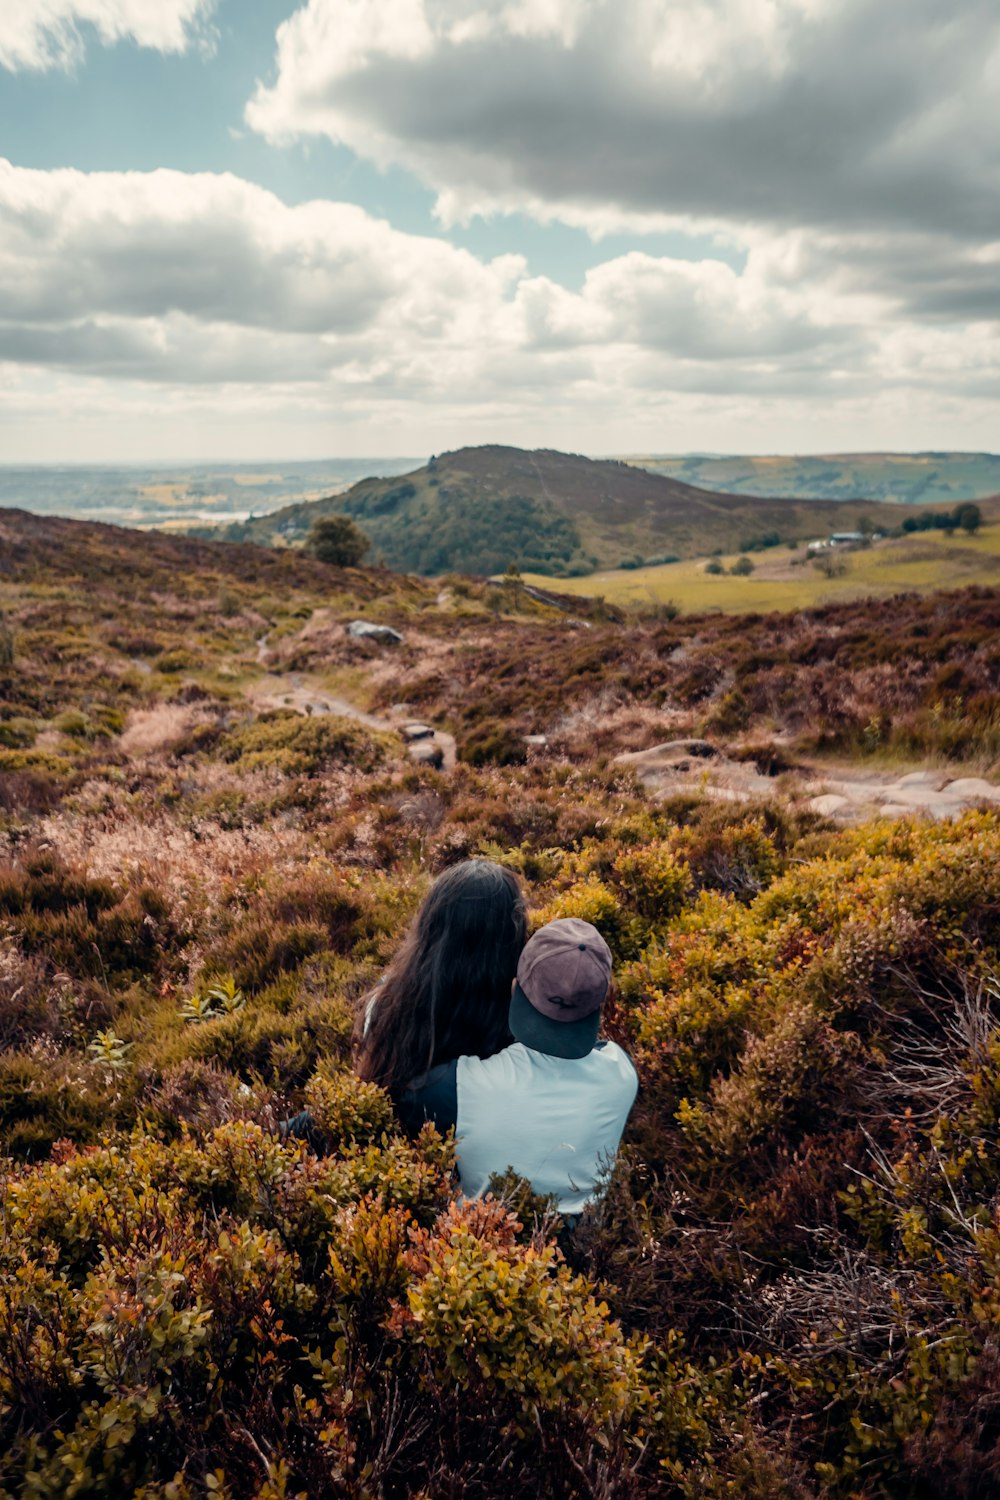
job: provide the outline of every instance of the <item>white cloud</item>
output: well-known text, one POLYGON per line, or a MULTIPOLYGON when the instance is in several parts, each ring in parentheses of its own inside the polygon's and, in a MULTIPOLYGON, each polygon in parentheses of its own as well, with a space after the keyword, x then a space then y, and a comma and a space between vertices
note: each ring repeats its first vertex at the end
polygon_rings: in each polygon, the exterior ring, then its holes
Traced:
POLYGON ((982 423, 977 443, 987 447, 1000 386, 1000 327, 987 319, 989 286, 1000 268, 997 247, 968 252, 970 316, 947 305, 943 264, 929 263, 914 238, 900 279, 870 245, 857 264, 838 258, 836 239, 759 231, 740 270, 712 257, 697 262, 633 252, 593 266, 578 290, 534 274, 517 255, 484 261, 441 238, 403 233, 353 205, 319 200, 291 207, 260 187, 228 174, 46 172, 0 163, 0 413, 6 453, 24 457, 47 421, 49 434, 36 456, 87 451, 105 433, 108 453, 167 429, 210 432, 217 457, 247 452, 420 452, 468 441, 504 438, 594 450, 780 446, 779 427, 803 446, 811 426, 831 444, 857 445, 879 415, 886 425, 878 447, 910 425, 910 446, 946 440, 936 423, 982 423))
POLYGON ((182 52, 205 34, 205 24, 215 8, 216 0, 4 0, 0 9, 0 66, 11 71, 69 67, 81 57, 85 45, 82 27, 91 26, 102 43, 108 46, 127 38, 140 46, 166 53, 182 52))
POLYGON ((995 102, 1000 94, 1000 8, 990 0, 827 0, 417 0, 310 0, 278 29, 276 81, 258 88, 245 113, 250 126, 277 141, 322 133, 380 164, 402 164, 435 189, 444 222, 512 210, 604 230, 626 224, 642 229, 691 222, 743 232, 747 225, 923 232, 974 240, 995 237, 1000 164, 995 102))

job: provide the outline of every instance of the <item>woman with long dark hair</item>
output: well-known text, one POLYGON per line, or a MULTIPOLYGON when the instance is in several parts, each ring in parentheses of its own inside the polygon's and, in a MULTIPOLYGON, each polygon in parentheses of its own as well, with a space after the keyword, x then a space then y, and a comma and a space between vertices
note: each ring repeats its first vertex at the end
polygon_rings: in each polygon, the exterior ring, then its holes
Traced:
POLYGON ((512 871, 484 859, 472 859, 450 868, 435 881, 378 988, 366 1004, 360 1028, 357 1069, 362 1078, 382 1085, 395 1097, 434 1066, 461 1056, 490 1057, 513 1040, 507 1026, 511 987, 527 936, 527 911, 521 885, 512 871))
MULTIPOLYGON (((512 871, 484 859, 471 859, 449 869, 436 879, 381 982, 365 1001, 358 1022, 356 1068, 361 1077, 384 1086, 399 1107, 404 1091, 432 1068, 463 1056, 490 1057, 513 1041, 508 1024, 511 991, 519 958, 527 938, 527 909, 520 883, 512 871)), ((282 1123, 282 1135, 304 1138, 322 1151, 324 1140, 308 1110, 282 1123)), ((405 1130, 417 1133, 422 1122, 404 1107, 398 1111, 405 1130)))

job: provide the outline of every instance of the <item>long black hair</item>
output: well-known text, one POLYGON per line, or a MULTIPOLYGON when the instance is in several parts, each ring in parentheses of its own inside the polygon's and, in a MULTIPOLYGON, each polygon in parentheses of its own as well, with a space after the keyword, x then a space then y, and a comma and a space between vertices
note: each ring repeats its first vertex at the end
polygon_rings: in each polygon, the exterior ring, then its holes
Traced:
POLYGON ((397 1092, 435 1065, 464 1055, 491 1056, 512 1041, 508 1026, 511 986, 527 935, 526 905, 520 884, 513 872, 487 860, 473 859, 451 867, 435 881, 376 993, 360 1043, 357 1067, 362 1077, 397 1092))

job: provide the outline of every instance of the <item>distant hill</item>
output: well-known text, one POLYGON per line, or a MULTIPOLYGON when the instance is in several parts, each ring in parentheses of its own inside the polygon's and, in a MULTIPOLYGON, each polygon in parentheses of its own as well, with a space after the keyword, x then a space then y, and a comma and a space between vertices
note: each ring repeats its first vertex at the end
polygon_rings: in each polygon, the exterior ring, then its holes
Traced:
POLYGON ((372 539, 375 551, 390 567, 430 576, 452 570, 489 575, 511 564, 552 576, 582 575, 600 567, 620 567, 707 555, 715 550, 757 550, 770 544, 800 542, 836 529, 852 529, 863 514, 882 527, 899 524, 899 508, 874 504, 841 504, 745 496, 706 490, 617 460, 598 460, 546 450, 526 451, 510 447, 483 446, 443 454, 403 476, 365 479, 344 493, 313 502, 292 505, 260 518, 226 527, 225 539, 296 545, 304 541, 316 517, 337 512, 352 516, 372 539))
POLYGON ((166 530, 223 524, 343 490, 372 471, 388 475, 411 469, 422 460, 416 456, 409 458, 335 459, 331 460, 162 466, 0 465, 0 508, 19 508, 36 513, 166 530))
POLYGON ((268 591, 284 599, 304 590, 360 606, 393 601, 425 603, 435 595, 424 583, 375 569, 333 569, 298 551, 229 546, 223 543, 152 531, 142 532, 110 524, 39 515, 15 508, 0 508, 0 584, 35 584, 43 591, 68 589, 89 597, 112 590, 117 598, 141 599, 144 610, 168 594, 217 601, 220 591, 245 588, 256 596, 268 591))
POLYGON ((902 504, 932 504, 946 508, 965 500, 980 500, 1000 492, 1000 455, 985 453, 925 452, 912 454, 876 453, 764 457, 696 455, 630 457, 628 461, 643 469, 695 485, 744 495, 839 500, 870 499, 902 504))

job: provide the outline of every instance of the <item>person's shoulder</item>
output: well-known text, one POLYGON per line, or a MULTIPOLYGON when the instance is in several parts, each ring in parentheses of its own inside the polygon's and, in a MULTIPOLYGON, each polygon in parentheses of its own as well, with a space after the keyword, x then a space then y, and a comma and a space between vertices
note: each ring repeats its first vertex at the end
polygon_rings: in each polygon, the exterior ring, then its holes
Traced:
POLYGON ((637 1074, 634 1063, 628 1053, 617 1043, 611 1040, 603 1040, 596 1045, 594 1052, 603 1059, 603 1064, 609 1071, 613 1069, 626 1077, 637 1079, 637 1074))
POLYGON ((522 1044, 514 1042, 485 1058, 475 1055, 465 1055, 458 1059, 460 1069, 472 1074, 479 1073, 486 1075, 493 1075, 513 1070, 529 1051, 522 1044))

